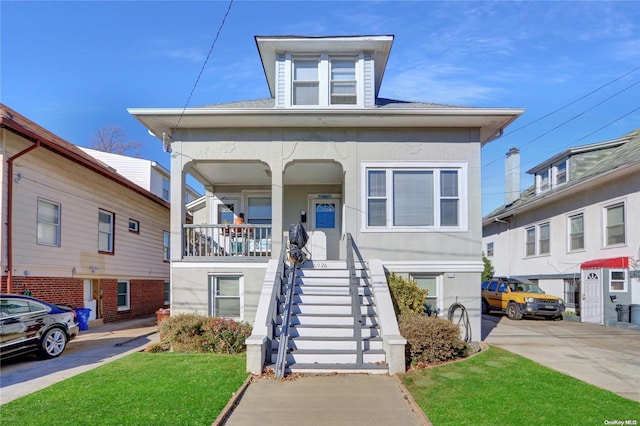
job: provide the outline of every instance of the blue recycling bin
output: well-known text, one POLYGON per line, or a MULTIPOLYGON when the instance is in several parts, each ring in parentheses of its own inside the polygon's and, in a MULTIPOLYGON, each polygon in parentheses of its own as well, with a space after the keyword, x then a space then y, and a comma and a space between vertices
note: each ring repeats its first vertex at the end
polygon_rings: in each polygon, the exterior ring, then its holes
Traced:
POLYGON ((91 309, 87 308, 77 308, 76 311, 77 316, 79 324, 79 329, 82 330, 88 330, 89 317, 90 315, 91 309))

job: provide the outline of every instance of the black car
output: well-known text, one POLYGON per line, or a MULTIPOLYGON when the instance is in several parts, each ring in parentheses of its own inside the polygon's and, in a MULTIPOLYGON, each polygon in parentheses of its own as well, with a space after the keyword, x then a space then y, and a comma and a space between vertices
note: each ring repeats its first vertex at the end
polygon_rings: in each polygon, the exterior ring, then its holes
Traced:
POLYGON ((68 342, 79 334, 79 327, 75 310, 66 306, 52 304, 32 297, 12 294, 0 294, 0 358, 4 359, 31 352, 38 352, 41 358, 53 358, 59 356, 64 350, 68 342))

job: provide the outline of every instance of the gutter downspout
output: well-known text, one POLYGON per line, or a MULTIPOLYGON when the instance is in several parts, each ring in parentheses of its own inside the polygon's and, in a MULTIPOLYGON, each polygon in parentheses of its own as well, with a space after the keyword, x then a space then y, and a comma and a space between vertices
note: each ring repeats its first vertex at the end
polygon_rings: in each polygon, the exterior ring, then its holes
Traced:
POLYGON ((23 150, 12 156, 7 160, 8 166, 8 183, 7 206, 7 286, 7 293, 12 293, 12 281, 13 275, 12 270, 13 266, 12 259, 12 212, 13 190, 13 184, 14 180, 13 175, 13 165, 14 160, 22 156, 39 147, 40 147, 40 141, 36 139, 35 144, 23 150))

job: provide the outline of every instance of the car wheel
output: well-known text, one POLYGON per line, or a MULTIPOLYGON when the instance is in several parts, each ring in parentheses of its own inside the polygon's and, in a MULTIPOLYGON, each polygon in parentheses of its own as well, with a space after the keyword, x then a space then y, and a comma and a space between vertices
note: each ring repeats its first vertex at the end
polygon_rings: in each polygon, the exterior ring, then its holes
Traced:
POLYGON ((490 307, 486 299, 482 299, 482 303, 481 307, 482 309, 482 314, 489 314, 490 312, 490 307))
POLYGON ((522 315, 519 310, 517 306, 514 302, 509 302, 508 306, 507 307, 507 317, 512 320, 518 320, 522 319, 522 315))
POLYGON ((64 350, 66 346, 67 342, 67 336, 63 330, 59 328, 52 328, 45 333, 41 341, 40 354, 42 358, 53 358, 59 356, 64 350))

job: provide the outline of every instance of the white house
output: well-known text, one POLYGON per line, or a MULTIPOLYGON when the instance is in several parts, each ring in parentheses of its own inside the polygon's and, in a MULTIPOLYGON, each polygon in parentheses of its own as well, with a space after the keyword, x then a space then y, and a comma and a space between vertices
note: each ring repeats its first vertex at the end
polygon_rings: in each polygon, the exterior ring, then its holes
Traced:
POLYGON ((194 176, 206 187, 205 223, 186 224, 176 201, 171 213, 172 313, 197 312, 234 317, 254 324, 254 334, 249 343, 248 369, 257 372, 273 361, 283 324, 277 301, 292 266, 283 252, 290 223, 302 223, 310 235, 309 248, 311 261, 304 264, 296 283, 289 349, 286 354, 287 367, 296 372, 327 364, 356 369, 382 365, 391 373, 404 370, 404 339, 399 335, 384 274, 393 272, 416 279, 421 286, 429 289, 428 308, 446 316, 451 305, 461 303, 469 315, 468 341, 480 341, 480 274, 483 268, 481 256, 480 147, 493 140, 524 111, 519 109, 461 107, 378 98, 378 94, 394 38, 392 35, 331 37, 255 36, 270 93, 271 98, 189 108, 133 108, 128 111, 171 149, 172 201, 182 199, 186 174, 194 176), (346 290, 326 289, 355 266, 360 298, 346 290), (347 334, 364 339, 343 352, 355 351, 359 359, 339 354, 340 339, 330 337, 347 327, 347 334), (333 297, 334 305, 356 303, 345 315, 328 301, 330 292, 346 291, 346 300, 333 297), (245 215, 245 225, 230 226, 242 211, 245 215), (323 350, 337 356, 330 360, 322 356, 323 350), (340 315, 352 316, 338 325, 340 315))
MULTIPOLYGON (((97 159, 105 163, 115 171, 139 186, 169 202, 170 200, 170 171, 155 161, 113 153, 106 152, 84 147, 78 147, 86 153, 97 159)), ((184 202, 188 204, 202 196, 197 190, 186 184, 184 202)))
POLYGON ((637 319, 640 323, 640 221, 636 220, 634 214, 640 207, 640 128, 615 139, 568 149, 546 160, 527 172, 535 178, 533 185, 519 194, 519 152, 513 148, 506 156, 507 187, 518 189, 508 190, 506 204, 483 217, 483 241, 485 253, 494 265, 496 275, 517 277, 537 282, 546 292, 563 297, 569 310, 579 314, 581 321, 609 325, 618 322, 618 305, 630 312, 630 306, 637 305, 637 319))
POLYGON ((165 303, 165 288, 169 282, 169 203, 120 175, 100 161, 6 106, 0 103, 0 176, 2 180, 2 195, 0 199, 3 226, 0 230, 1 278, 2 292, 17 293, 27 292, 46 301, 91 309, 90 319, 107 322, 152 314, 165 303))

